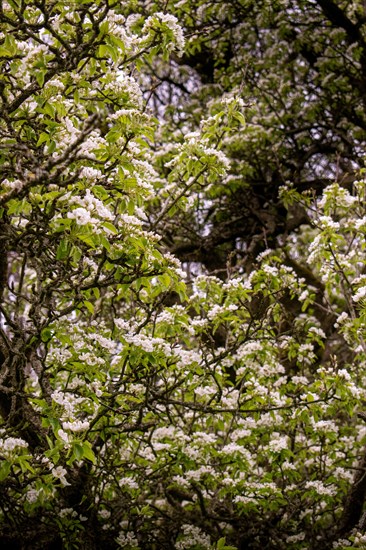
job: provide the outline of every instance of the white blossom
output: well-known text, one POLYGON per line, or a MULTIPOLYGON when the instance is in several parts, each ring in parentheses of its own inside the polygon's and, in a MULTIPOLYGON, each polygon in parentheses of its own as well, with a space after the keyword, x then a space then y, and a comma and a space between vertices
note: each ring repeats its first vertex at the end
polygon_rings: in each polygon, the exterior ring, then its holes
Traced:
POLYGON ((281 436, 278 432, 274 432, 271 437, 271 439, 268 446, 271 452, 280 452, 283 450, 288 448, 288 437, 286 436, 281 436))
POLYGON ((63 425, 63 430, 69 430, 74 432, 78 432, 87 430, 88 429, 90 425, 88 421, 84 421, 77 420, 70 422, 63 422, 62 427, 63 425))
POLYGON ((316 480, 314 481, 310 481, 306 482, 305 487, 307 489, 313 489, 315 490, 317 494, 327 496, 333 496, 336 492, 335 486, 328 486, 327 488, 321 480, 316 480))
POLYGON ((116 541, 118 545, 119 546, 123 548, 127 546, 129 550, 135 549, 134 550, 139 548, 138 543, 138 541, 134 533, 135 532, 130 531, 125 533, 124 532, 120 532, 116 540, 116 541))
POLYGON ((66 479, 67 470, 61 466, 59 466, 52 469, 52 475, 56 478, 60 480, 62 486, 69 486, 70 484, 66 479))
POLYGON ((366 286, 362 286, 364 287, 360 287, 357 291, 353 296, 353 301, 357 303, 358 302, 359 302, 364 298, 366 297, 366 286))

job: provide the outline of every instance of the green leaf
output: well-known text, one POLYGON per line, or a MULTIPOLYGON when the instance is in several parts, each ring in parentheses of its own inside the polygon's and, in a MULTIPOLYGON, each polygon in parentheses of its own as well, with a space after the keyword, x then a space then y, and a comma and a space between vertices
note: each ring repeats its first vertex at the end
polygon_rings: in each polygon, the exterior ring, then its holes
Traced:
POLYGON ((77 238, 82 241, 86 244, 92 248, 95 248, 97 245, 97 237, 92 234, 87 234, 79 233, 78 235, 77 233, 77 238))
POLYGON ((59 260, 63 260, 67 258, 69 254, 69 241, 66 239, 62 239, 57 249, 56 255, 56 259, 59 260))
POLYGON ((233 118, 235 119, 243 125, 247 124, 246 123, 246 121, 244 115, 240 112, 237 111, 233 113, 233 118))
POLYGON ((11 463, 5 460, 1 463, 0 468, 0 481, 3 481, 9 474, 11 470, 11 463))
POLYGON ((219 539, 216 546, 217 550, 223 550, 223 549, 225 546, 226 538, 224 537, 219 539))
POLYGON ((56 220, 57 225, 54 230, 55 232, 59 232, 64 231, 67 229, 69 229, 73 222, 73 220, 68 218, 61 218, 56 220))
POLYGON ((37 147, 38 147, 44 143, 47 142, 49 142, 50 138, 49 134, 45 132, 42 132, 39 137, 38 141, 37 142, 37 147))
POLYGON ((94 308, 93 304, 89 301, 85 300, 83 303, 83 304, 88 310, 92 315, 94 312, 94 308))
POLYGON ((84 449, 82 445, 78 442, 75 442, 73 445, 73 452, 77 460, 81 460, 83 458, 84 454, 84 449))
POLYGON ((27 454, 27 456, 19 456, 18 459, 18 463, 20 466, 23 473, 30 472, 34 474, 35 472, 34 468, 31 466, 28 460, 30 458, 27 454))
POLYGON ((53 335, 53 333, 49 327, 45 327, 41 332, 41 338, 42 342, 46 342, 45 343, 51 340, 53 335))
POLYGON ((40 70, 36 72, 35 77, 37 82, 40 87, 43 87, 44 82, 45 78, 45 72, 44 70, 40 70))
POLYGON ((99 199, 104 200, 108 199, 109 195, 107 191, 100 185, 95 185, 93 188, 93 194, 95 194, 99 199))
POLYGON ((54 122, 53 120, 55 116, 56 112, 55 108, 51 103, 47 102, 46 101, 43 107, 43 112, 49 116, 52 120, 52 122, 54 122))
POLYGON ((5 37, 4 43, 1 45, 0 50, 0 57, 11 57, 17 53, 17 45, 16 45, 14 36, 12 34, 8 33, 5 37))
POLYGON ((110 56, 110 46, 103 44, 99 46, 98 51, 98 56, 104 58, 109 58, 110 56))
POLYGON ((94 453, 91 447, 91 444, 87 441, 86 440, 83 444, 83 453, 85 458, 89 460, 94 464, 96 463, 96 458, 94 453))
POLYGON ((48 149, 48 153, 51 154, 55 151, 56 147, 56 142, 53 140, 52 139, 49 143, 48 149))
POLYGON ((103 227, 110 230, 113 234, 117 234, 118 232, 117 228, 111 223, 107 221, 102 223, 103 227))
POLYGON ((171 279, 168 273, 161 274, 158 278, 161 283, 164 290, 169 288, 171 283, 171 279))

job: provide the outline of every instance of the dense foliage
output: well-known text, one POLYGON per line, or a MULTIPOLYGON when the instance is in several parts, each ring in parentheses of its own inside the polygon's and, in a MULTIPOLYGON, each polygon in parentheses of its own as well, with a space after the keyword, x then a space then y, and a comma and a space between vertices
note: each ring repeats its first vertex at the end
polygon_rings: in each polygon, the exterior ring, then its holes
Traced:
POLYGON ((365 14, 362 2, 294 1, 177 2, 10 0, 0 3, 0 165, 0 541, 3 548, 186 550, 363 548, 366 544, 366 451, 366 343, 366 179, 364 169, 365 14))
POLYGON ((156 60, 149 73, 160 85, 155 92, 157 105, 165 104, 169 124, 166 139, 174 132, 178 140, 181 132, 195 131, 202 117, 207 117, 207 105, 229 92, 241 95, 245 102, 246 131, 234 132, 224 139, 225 151, 232 160, 231 170, 222 183, 204 191, 206 200, 197 205, 201 215, 169 227, 173 237, 168 243, 182 261, 200 261, 210 270, 222 270, 231 251, 250 269, 257 254, 267 246, 275 247, 279 236, 301 225, 306 217, 301 209, 293 209, 289 219, 278 196, 279 187, 290 182, 301 192, 310 188, 317 193, 334 181, 349 185, 355 178, 358 168, 363 166, 365 135, 366 46, 364 28, 366 13, 362 1, 303 0, 219 1, 187 0, 168 4, 186 30, 187 42, 183 58, 176 57, 169 65, 156 60))

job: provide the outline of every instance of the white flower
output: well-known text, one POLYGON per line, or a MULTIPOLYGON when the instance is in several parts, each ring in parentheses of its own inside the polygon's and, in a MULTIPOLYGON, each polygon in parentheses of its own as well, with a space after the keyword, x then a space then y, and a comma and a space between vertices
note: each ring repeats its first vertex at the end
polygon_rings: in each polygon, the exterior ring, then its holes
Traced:
POLYGON ((28 447, 28 443, 22 439, 20 438, 16 438, 10 437, 4 440, 0 440, 0 449, 8 454, 18 448, 26 448, 28 447))
POLYGON ((337 373, 339 377, 344 379, 345 380, 350 381, 351 379, 351 377, 349 373, 346 369, 339 369, 337 373))
POLYGON ((145 23, 141 32, 142 36, 148 35, 150 30, 158 26, 158 22, 165 24, 172 33, 172 43, 167 47, 168 51, 173 51, 175 48, 178 52, 178 55, 182 55, 184 49, 185 41, 182 29, 179 25, 177 19, 173 15, 159 12, 157 12, 152 16, 148 17, 145 23))
POLYGON ((82 156, 86 155, 88 157, 94 159, 95 155, 93 151, 106 146, 106 140, 96 131, 91 131, 87 139, 82 143, 79 149, 79 155, 82 156))
POLYGON ((68 435, 64 430, 60 429, 59 429, 57 433, 60 438, 66 443, 69 443, 69 439, 68 435))
POLYGON ((366 229, 366 216, 364 216, 364 217, 356 221, 355 221, 354 225, 357 230, 366 229))
POLYGON ((76 222, 80 225, 85 225, 89 223, 97 221, 91 217, 90 212, 84 208, 79 207, 75 209, 70 212, 68 212, 67 217, 70 219, 75 219, 76 222))
POLYGON ((132 103, 134 108, 141 109, 143 102, 141 89, 133 77, 126 75, 123 71, 119 71, 119 72, 116 78, 113 74, 113 80, 107 84, 105 89, 108 90, 118 96, 123 96, 121 95, 127 94, 131 103, 132 103))
POLYGON ((121 330, 125 330, 130 331, 131 329, 131 323, 126 321, 126 320, 119 318, 115 318, 114 320, 114 324, 121 330))
POLYGON ((321 337, 322 338, 326 338, 326 335, 322 329, 318 327, 314 327, 314 326, 309 329, 309 333, 312 333, 321 337))
POLYGON ((2 183, 3 188, 8 190, 17 189, 21 189, 22 185, 23 185, 21 181, 19 179, 15 179, 11 181, 10 181, 7 179, 5 179, 2 183))
POLYGON ((288 536, 286 539, 286 542, 289 543, 293 543, 304 540, 305 538, 305 533, 303 532, 300 533, 295 535, 288 536))
POLYGON ((138 484, 133 478, 129 477, 123 477, 125 478, 120 478, 118 481, 120 487, 127 487, 130 489, 138 489, 138 484))
POLYGON ((254 503, 256 502, 256 498, 255 497, 247 496, 248 497, 244 496, 238 495, 234 497, 233 502, 236 503, 241 503, 245 504, 250 503, 254 503))
POLYGON ((213 148, 209 148, 207 147, 203 149, 204 154, 215 157, 216 161, 221 164, 223 168, 225 171, 230 169, 230 161, 223 152, 213 148))
MULTIPOLYGON (((63 422, 63 426, 64 430, 69 430, 74 432, 78 432, 87 430, 88 429, 90 425, 88 421, 84 421, 84 422, 77 420, 76 421, 70 422, 63 422)), ((61 431, 63 430, 59 430, 59 436, 61 431)))
POLYGON ((318 493, 316 494, 327 496, 332 496, 336 493, 336 489, 333 487, 326 487, 323 483, 322 481, 318 480, 314 481, 309 481, 305 484, 305 488, 308 489, 313 489, 318 493))
POLYGON ((190 487, 189 481, 185 478, 183 476, 175 475, 177 476, 173 476, 172 481, 183 487, 188 488, 190 487))
POLYGON ((83 167, 80 172, 79 175, 80 178, 84 178, 91 182, 95 182, 97 180, 101 177, 102 177, 102 173, 100 170, 90 167, 83 167))
POLYGON ((224 454, 231 454, 239 452, 241 454, 242 454, 246 455, 247 451, 244 447, 236 443, 229 443, 222 448, 221 451, 224 454))
POLYGON ((108 519, 111 515, 111 512, 109 510, 103 509, 98 511, 98 515, 104 519, 108 519))
POLYGON ((358 302, 364 298, 365 298, 366 294, 366 286, 363 286, 358 289, 356 293, 353 297, 353 301, 356 302, 358 302))
POLYGON ((266 274, 276 276, 278 275, 278 270, 275 266, 271 266, 267 264, 263 268, 263 270, 266 274))
POLYGON ((35 503, 38 499, 40 492, 40 491, 33 488, 31 488, 27 490, 26 495, 26 500, 31 504, 35 503))
POLYGON ((176 550, 182 550, 189 549, 193 547, 199 546, 200 549, 205 549, 210 550, 211 546, 210 536, 205 533, 199 528, 195 526, 186 524, 181 527, 183 539, 175 544, 176 550))
POLYGON ((215 445, 217 440, 217 436, 216 435, 212 433, 208 433, 199 431, 200 432, 195 432, 193 435, 195 439, 196 439, 202 444, 206 444, 215 445))
POLYGON ((57 467, 52 469, 52 474, 55 478, 59 479, 62 485, 62 486, 66 486, 70 485, 66 479, 67 470, 61 466, 59 466, 57 467))
POLYGON ((116 346, 116 342, 101 335, 97 333, 93 333, 88 336, 91 338, 92 342, 93 340, 99 343, 99 345, 108 351, 112 353, 115 351, 116 346))
POLYGON ((59 515, 61 517, 65 517, 70 516, 75 518, 76 516, 77 518, 77 512, 71 508, 62 508, 64 509, 60 510, 59 515))
POLYGON ((121 547, 128 547, 129 549, 130 550, 139 548, 138 545, 138 541, 136 537, 135 536, 134 532, 130 531, 125 533, 121 532, 119 534, 116 540, 117 544, 121 547))
POLYGON ((210 396, 216 393, 217 389, 214 388, 209 386, 198 386, 194 391, 196 395, 201 396, 199 397, 210 396))
POLYGON ((288 449, 288 437, 286 436, 280 436, 280 434, 276 432, 272 433, 272 438, 269 443, 269 447, 270 451, 275 452, 280 452, 284 449, 288 449))
POLYGON ((321 216, 319 219, 320 225, 322 229, 329 229, 338 230, 340 226, 338 222, 336 222, 329 216, 321 216))
POLYGON ((309 382, 309 380, 304 376, 293 376, 291 379, 291 381, 295 384, 307 385, 309 382))
MULTIPOLYGON (((59 78, 54 77, 54 78, 47 82, 46 86, 45 87, 46 89, 50 88, 54 88, 60 91, 63 91, 65 87, 65 86, 59 79, 59 78)), ((52 90, 53 92, 55 91, 53 90, 52 90)))
MULTIPOLYGON (((214 476, 215 472, 213 468, 210 466, 202 466, 195 470, 188 470, 185 474, 186 478, 190 481, 199 481, 203 475, 210 475, 214 476)), ((190 453, 185 453, 188 454, 190 457, 190 453)))
POLYGON ((342 314, 338 316, 338 317, 334 325, 335 328, 339 328, 343 323, 349 319, 348 313, 346 312, 342 312, 342 314))
POLYGON ((299 296, 299 300, 301 301, 305 301, 309 296, 310 294, 308 289, 307 289, 303 291, 302 292, 299 296))

